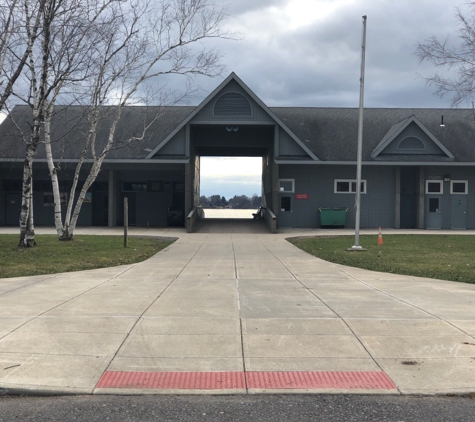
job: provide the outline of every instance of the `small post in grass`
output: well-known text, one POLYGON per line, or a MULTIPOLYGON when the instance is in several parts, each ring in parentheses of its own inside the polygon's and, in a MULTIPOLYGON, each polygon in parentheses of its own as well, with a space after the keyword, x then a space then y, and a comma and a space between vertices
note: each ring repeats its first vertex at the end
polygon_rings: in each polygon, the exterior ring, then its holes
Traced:
POLYGON ((128 199, 126 196, 124 199, 124 248, 127 248, 128 246, 128 199))

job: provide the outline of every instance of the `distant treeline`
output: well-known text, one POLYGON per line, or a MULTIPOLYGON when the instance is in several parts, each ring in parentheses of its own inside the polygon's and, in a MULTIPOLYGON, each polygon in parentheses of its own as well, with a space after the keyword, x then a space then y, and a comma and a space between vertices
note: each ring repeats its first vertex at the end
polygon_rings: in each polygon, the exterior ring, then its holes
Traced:
POLYGON ((245 195, 236 195, 228 200, 224 196, 218 195, 213 195, 208 197, 204 196, 204 195, 200 197, 200 203, 203 208, 222 208, 245 209, 258 209, 261 205, 261 201, 262 197, 255 194, 250 198, 245 195))

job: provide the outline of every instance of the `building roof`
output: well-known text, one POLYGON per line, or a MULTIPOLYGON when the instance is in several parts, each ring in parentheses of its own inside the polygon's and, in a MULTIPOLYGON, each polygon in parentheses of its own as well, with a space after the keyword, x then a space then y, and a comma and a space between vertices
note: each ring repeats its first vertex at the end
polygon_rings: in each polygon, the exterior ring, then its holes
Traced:
MULTIPOLYGON (((364 113, 363 136, 363 162, 395 161, 400 162, 448 162, 471 163, 475 162, 475 126, 473 109, 365 108, 364 113), (413 115, 424 127, 450 154, 442 156, 406 155, 379 156, 372 157, 373 151, 383 142, 391 137, 413 115), (445 127, 439 126, 443 115, 445 127)), ((359 109, 355 108, 272 107, 268 109, 322 162, 356 162, 359 109)), ((117 128, 115 143, 116 148, 109 153, 107 160, 143 160, 186 119, 197 107, 187 106, 160 107, 142 107, 130 106, 125 109, 117 128), (131 143, 121 148, 129 137, 140 135, 145 122, 150 122, 158 112, 159 116, 150 127, 143 140, 131 143)), ((77 159, 82 151, 84 138, 88 127, 85 108, 80 106, 58 107, 52 126, 54 155, 63 159, 77 159)), ((0 161, 24 159, 25 146, 19 131, 12 120, 27 134, 29 129, 28 123, 31 119, 31 112, 28 106, 16 106, 0 126, 0 161)), ((97 135, 98 143, 103 145, 107 137, 114 106, 102 107, 105 118, 99 128, 97 135)), ((45 159, 44 147, 40 146, 37 155, 38 159, 45 159)))
MULTIPOLYGON (((363 131, 363 149, 362 160, 368 162, 373 162, 385 160, 392 161, 422 161, 475 162, 475 131, 474 112, 468 109, 376 108, 366 108, 364 112, 363 131), (413 114, 430 132, 454 157, 453 159, 440 157, 436 159, 422 156, 413 157, 405 155, 371 158, 372 152, 385 137, 391 129, 396 130, 399 123, 411 117, 413 114), (445 127, 439 126, 443 115, 445 127)), ((270 109, 303 141, 305 142, 321 161, 356 161, 359 108, 314 108, 310 107, 302 108, 297 107, 275 108, 270 109)))
MULTIPOLYGON (((144 159, 149 153, 163 139, 193 111, 195 107, 184 106, 164 107, 149 107, 131 106, 124 109, 116 130, 113 150, 108 153, 107 158, 119 160, 144 159), (157 116, 158 116, 146 132, 143 140, 128 142, 131 137, 141 137, 145 125, 150 123, 157 116)), ((51 129, 53 154, 55 158, 60 157, 67 160, 76 159, 81 155, 89 125, 87 118, 87 108, 80 106, 56 107, 51 129)), ((16 125, 27 135, 31 118, 31 109, 27 106, 16 106, 0 126, 0 159, 23 159, 25 155, 25 145, 20 131, 16 125)), ((96 150, 99 154, 108 139, 109 128, 114 116, 115 106, 103 106, 102 111, 104 117, 99 125, 97 132, 97 146, 96 150)), ((41 159, 46 159, 44 146, 40 144, 36 158, 41 159)))

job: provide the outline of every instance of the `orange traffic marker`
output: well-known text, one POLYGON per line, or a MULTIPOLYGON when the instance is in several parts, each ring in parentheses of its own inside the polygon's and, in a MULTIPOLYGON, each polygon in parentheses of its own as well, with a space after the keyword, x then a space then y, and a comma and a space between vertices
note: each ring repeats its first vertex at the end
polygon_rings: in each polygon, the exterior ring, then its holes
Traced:
POLYGON ((379 227, 378 241, 378 245, 383 245, 383 239, 382 234, 381 227, 379 227))

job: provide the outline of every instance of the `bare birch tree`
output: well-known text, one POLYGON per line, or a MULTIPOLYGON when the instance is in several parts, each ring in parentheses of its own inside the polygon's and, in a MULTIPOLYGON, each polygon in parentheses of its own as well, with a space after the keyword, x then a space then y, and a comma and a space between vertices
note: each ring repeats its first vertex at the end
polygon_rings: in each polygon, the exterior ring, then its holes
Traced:
POLYGON ((25 65, 28 59, 30 45, 34 44, 37 38, 44 6, 46 0, 35 0, 31 1, 17 0, 3 0, 0 4, 0 111, 4 110, 6 104, 12 93, 13 87, 22 74, 25 65))
MULTIPOLYGON (((27 57, 23 91, 19 88, 12 93, 28 104, 32 111, 31 133, 26 143, 26 156, 23 169, 22 192, 22 204, 20 214, 20 237, 19 246, 29 247, 35 245, 35 239, 33 217, 33 163, 41 138, 46 117, 51 114, 54 103, 65 86, 78 80, 87 78, 87 59, 85 68, 82 64, 89 49, 101 17, 107 13, 110 5, 119 2, 117 0, 43 0, 43 7, 39 10, 40 16, 38 34, 33 34, 31 25, 26 25, 27 57)), ((30 0, 22 0, 25 7, 29 4, 30 0)))
POLYGON ((453 40, 448 36, 443 40, 439 40, 435 36, 431 37, 422 43, 418 43, 415 54, 417 55, 421 62, 429 62, 437 68, 441 68, 444 72, 448 70, 448 76, 437 72, 433 75, 428 77, 423 77, 429 86, 433 86, 437 95, 443 97, 448 95, 452 97, 451 102, 452 106, 456 106, 466 101, 472 101, 475 91, 475 2, 471 1, 466 4, 467 11, 463 11, 460 7, 456 9, 456 18, 460 26, 457 39, 453 40))
MULTIPOLYGON (((116 138, 116 129, 125 107, 137 101, 144 103, 143 93, 148 81, 153 81, 155 85, 154 103, 162 105, 167 102, 165 88, 161 83, 159 77, 168 74, 217 76, 223 72, 220 53, 214 49, 205 47, 202 42, 210 38, 226 38, 232 36, 221 28, 226 18, 225 10, 206 0, 164 0, 160 2, 139 0, 126 4, 127 13, 116 13, 117 19, 110 23, 110 27, 104 27, 102 31, 103 39, 95 44, 98 50, 93 56, 95 73, 88 79, 90 91, 89 112, 89 128, 84 140, 84 147, 76 168, 64 219, 61 223, 61 211, 59 187, 52 154, 47 141, 48 161, 52 177, 55 202, 55 225, 60 240, 71 240, 74 236, 74 232, 83 202, 88 190, 96 179, 107 155, 112 149, 124 147, 131 142, 139 142, 160 114, 160 109, 144 120, 141 132, 134 136, 119 143, 116 138), (82 186, 78 186, 80 172, 86 159, 91 161, 90 170, 82 186), (106 120, 109 122, 107 139, 97 139, 98 126, 106 120)), ((47 125, 47 138, 49 138, 49 125, 47 125)), ((180 98, 188 93, 184 91, 180 98)))

